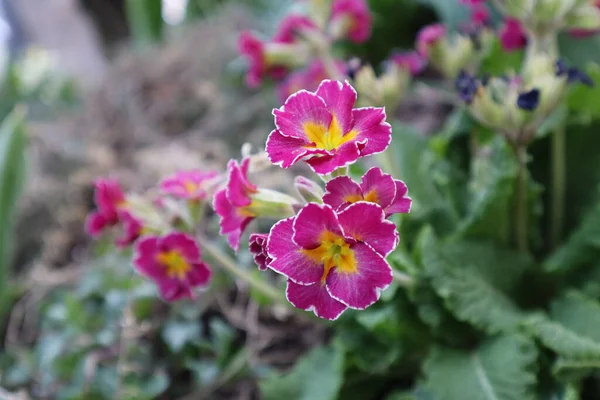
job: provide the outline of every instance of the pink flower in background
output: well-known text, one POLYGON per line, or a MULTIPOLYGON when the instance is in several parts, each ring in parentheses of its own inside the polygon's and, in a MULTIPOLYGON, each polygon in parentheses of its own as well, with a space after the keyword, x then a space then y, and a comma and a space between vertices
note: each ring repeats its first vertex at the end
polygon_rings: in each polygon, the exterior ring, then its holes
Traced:
POLYGON ((468 5, 478 5, 485 4, 486 0, 459 0, 460 3, 468 5))
POLYGON ((385 214, 379 205, 365 202, 356 202, 337 214, 331 206, 310 203, 300 210, 297 216, 280 221, 271 228, 267 243, 267 252, 271 260, 268 267, 288 278, 287 298, 296 307, 307 310, 312 310, 319 317, 334 320, 348 307, 356 309, 364 309, 376 302, 381 292, 392 282, 392 271, 385 258, 398 244, 398 235, 395 225, 385 219, 385 214))
POLYGON ((436 44, 437 42, 446 37, 447 32, 445 26, 441 24, 433 24, 424 27, 420 30, 417 36, 416 45, 417 50, 420 55, 428 59, 430 48, 436 44))
POLYGON ((220 217, 220 234, 227 236, 227 240, 229 244, 234 250, 238 250, 241 236, 245 228, 256 217, 248 208, 252 202, 250 195, 257 192, 257 187, 248 181, 248 172, 250 161, 249 157, 242 160, 241 165, 234 160, 230 160, 228 164, 228 181, 225 188, 216 193, 213 202, 213 206, 216 212, 220 217))
POLYGON ((422 57, 417 51, 411 51, 413 52, 394 53, 390 58, 391 61, 400 68, 409 70, 413 76, 417 75, 423 71, 427 64, 427 60, 422 57))
POLYGON ((318 29, 314 22, 309 17, 299 14, 291 13, 282 19, 272 40, 275 43, 286 43, 290 44, 295 43, 302 33, 318 29))
POLYGON ((160 189, 163 193, 171 195, 178 198, 190 200, 202 200, 207 197, 206 186, 207 181, 218 176, 218 172, 214 171, 189 170, 187 171, 180 171, 171 176, 164 179, 160 184, 160 189))
POLYGON ((368 40, 371 36, 372 20, 371 14, 366 0, 334 0, 332 7, 331 22, 333 26, 343 26, 342 33, 351 41, 355 43, 362 43, 368 40))
POLYGON ((97 210, 89 214, 86 221, 86 230, 88 234, 94 237, 98 236, 107 228, 117 225, 120 220, 119 215, 119 211, 125 207, 126 201, 124 193, 119 183, 116 179, 98 179, 95 183, 94 201, 97 207, 97 210))
POLYGON ((130 212, 126 210, 120 212, 120 218, 123 232, 121 236, 116 239, 116 245, 121 248, 127 247, 134 243, 142 234, 144 231, 143 223, 138 219, 130 212))
POLYGON ((306 161, 317 174, 328 174, 338 168, 353 164, 358 158, 384 151, 391 141, 391 127, 386 121, 385 109, 372 107, 353 109, 357 96, 356 92, 348 82, 324 80, 315 93, 302 90, 289 97, 281 108, 274 111, 276 130, 272 131, 267 141, 266 151, 271 162, 284 168, 288 168, 301 160, 306 161))
MULTIPOLYGON (((322 60, 318 59, 312 62, 309 66, 289 74, 285 80, 277 86, 277 94, 280 102, 284 102, 290 95, 303 89, 310 91, 316 90, 321 82, 324 80, 332 78, 328 73, 322 60)), ((345 63, 340 60, 335 60, 335 66, 341 75, 345 75, 346 69, 345 63)))
POLYGON ((471 8, 471 15, 470 19, 472 23, 476 26, 480 26, 484 25, 488 23, 490 19, 490 13, 488 9, 485 5, 481 4, 482 5, 476 5, 471 8))
POLYGON ((259 270, 263 271, 267 269, 268 265, 271 261, 270 257, 268 256, 266 247, 268 235, 266 234, 259 234, 255 233, 250 235, 249 240, 249 250, 253 257, 254 261, 258 267, 259 270))
POLYGON ((527 40, 526 33, 521 24, 519 20, 514 18, 508 18, 504 20, 503 25, 500 30, 499 35, 502 46, 504 50, 509 51, 514 51, 522 49, 526 46, 527 40))
POLYGON ((409 213, 411 206, 411 199, 407 196, 408 191, 407 187, 402 181, 393 179, 391 175, 385 173, 379 168, 373 167, 363 175, 360 185, 347 176, 342 176, 334 178, 326 184, 326 191, 322 201, 339 211, 356 202, 364 201, 378 204, 385 212, 387 216, 397 213, 409 213))
POLYGON ((184 233, 174 232, 161 237, 153 236, 144 237, 135 244, 134 268, 142 275, 152 280, 157 284, 161 297, 167 301, 174 301, 185 298, 195 298, 193 289, 197 287, 205 287, 209 282, 212 272, 206 263, 202 262, 200 249, 192 237, 184 233))

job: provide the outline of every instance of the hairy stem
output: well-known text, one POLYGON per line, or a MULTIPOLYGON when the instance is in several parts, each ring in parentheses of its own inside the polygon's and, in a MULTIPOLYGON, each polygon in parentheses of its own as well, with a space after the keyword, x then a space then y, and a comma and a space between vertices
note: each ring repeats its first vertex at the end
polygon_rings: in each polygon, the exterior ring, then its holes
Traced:
POLYGON ((409 288, 413 286, 415 282, 413 278, 407 274, 396 270, 393 270, 393 279, 397 281, 399 285, 405 288, 409 288))
POLYGON ((281 292, 250 273, 238 267, 236 262, 205 238, 199 235, 197 238, 200 245, 210 256, 215 261, 224 269, 236 277, 246 282, 249 286, 258 291, 270 299, 277 303, 289 305, 283 296, 281 292))
POLYGON ((514 211, 515 236, 518 249, 522 252, 529 252, 528 237, 528 217, 527 174, 527 169, 526 165, 527 161, 527 150, 525 146, 521 144, 518 144, 515 150, 518 163, 518 173, 516 185, 516 199, 514 211))
POLYGON ((551 140, 551 210, 550 233, 550 244, 551 248, 555 248, 560 241, 563 229, 565 204, 566 180, 566 145, 565 128, 562 124, 553 134, 551 140))

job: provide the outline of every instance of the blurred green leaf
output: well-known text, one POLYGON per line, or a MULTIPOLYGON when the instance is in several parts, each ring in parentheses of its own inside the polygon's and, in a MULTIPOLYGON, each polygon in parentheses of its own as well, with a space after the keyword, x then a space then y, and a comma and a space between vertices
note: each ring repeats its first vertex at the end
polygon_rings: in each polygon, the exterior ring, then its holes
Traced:
POLYGON ((535 399, 534 390, 536 382, 535 366, 537 355, 535 344, 529 339, 521 335, 509 335, 486 340, 476 349, 472 351, 464 351, 440 347, 434 348, 425 363, 424 370, 426 377, 426 388, 432 392, 436 400, 520 400, 535 399))
POLYGON ((200 338, 200 327, 197 321, 179 321, 171 320, 165 324, 162 330, 162 338, 169 347, 172 352, 177 353, 181 351, 187 343, 200 338))
POLYGON ((419 3, 432 7, 436 12, 441 21, 446 24, 451 29, 457 29, 462 21, 468 20, 470 10, 467 6, 463 5, 458 2, 445 0, 418 0, 419 3))
POLYGON ((132 36, 136 45, 143 46, 153 43, 162 39, 164 24, 162 17, 162 0, 126 0, 125 3, 127 17, 132 36))
POLYGON ((292 371, 284 375, 274 374, 259 382, 260 391, 264 400, 279 400, 283 399, 306 400, 336 400, 343 378, 343 354, 338 350, 332 347, 320 347, 313 350, 298 361, 292 371))
POLYGON ((568 100, 568 108, 571 113, 570 117, 582 123, 590 123, 594 120, 600 118, 600 65, 596 63, 592 63, 587 65, 585 69, 591 79, 595 82, 595 86, 591 88, 582 84, 573 86, 570 90, 568 100))
POLYGON ((9 289, 8 282, 12 260, 13 234, 17 202, 21 192, 25 177, 26 162, 25 157, 27 142, 25 131, 25 110, 17 106, 2 122, 0 126, 0 320, 2 320, 5 310, 12 296, 13 289, 9 289))

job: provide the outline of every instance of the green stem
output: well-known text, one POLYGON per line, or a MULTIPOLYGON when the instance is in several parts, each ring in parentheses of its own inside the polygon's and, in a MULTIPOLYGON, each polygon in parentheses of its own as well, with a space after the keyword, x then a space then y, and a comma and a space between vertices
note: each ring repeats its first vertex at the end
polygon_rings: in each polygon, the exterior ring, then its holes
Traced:
POLYGON ((228 256, 217 247, 205 238, 199 235, 197 238, 200 245, 222 268, 238 278, 246 282, 250 286, 275 302, 287 305, 290 305, 285 299, 280 291, 271 286, 250 273, 238 267, 236 262, 228 256))
POLYGON ((518 250, 526 253, 529 251, 528 238, 528 218, 527 173, 527 169, 526 165, 527 161, 527 149, 523 144, 518 144, 515 150, 518 163, 518 173, 516 185, 516 202, 514 211, 515 236, 518 250))
POLYGON ((551 248, 555 248, 558 244, 561 238, 563 228, 565 204, 566 180, 566 145, 565 128, 563 124, 553 134, 551 140, 551 161, 552 159, 551 180, 552 185, 551 192, 551 211, 550 234, 550 244, 551 248))

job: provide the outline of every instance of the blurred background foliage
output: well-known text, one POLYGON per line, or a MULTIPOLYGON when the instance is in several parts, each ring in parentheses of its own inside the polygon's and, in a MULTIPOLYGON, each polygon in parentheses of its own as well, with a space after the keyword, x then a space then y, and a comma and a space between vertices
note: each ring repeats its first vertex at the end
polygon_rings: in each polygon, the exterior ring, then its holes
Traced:
MULTIPOLYGON (((516 167, 505 146, 461 110, 455 108, 433 137, 426 137, 404 122, 394 122, 395 175, 406 181, 416 205, 410 217, 402 221, 402 247, 390 257, 395 268, 422 274, 424 283, 407 292, 392 286, 367 313, 346 313, 334 326, 280 309, 219 274, 210 290, 195 301, 168 306, 156 299, 153 287, 131 273, 128 253, 116 255, 105 242, 94 246, 75 271, 59 269, 45 285, 26 279, 11 261, 18 201, 29 164, 27 125, 80 105, 80 89, 48 64, 42 53, 18 52, 8 58, 0 103, 0 286, 0 325, 3 331, 0 358, 0 386, 15 399, 204 399, 257 398, 257 385, 261 399, 343 400, 470 400, 463 392, 480 393, 492 389, 496 395, 471 398, 528 399, 537 384, 544 399, 600 399, 600 383, 589 372, 600 367, 599 246, 600 236, 598 136, 600 125, 600 89, 574 89, 569 102, 568 171, 578 178, 570 180, 567 215, 567 244, 541 263, 548 274, 535 277, 527 288, 521 287, 523 275, 530 275, 534 261, 502 248, 510 238, 499 213, 510 204, 516 167), (493 156, 474 160, 476 171, 469 179, 467 141, 472 130, 493 149, 493 156), (530 335, 513 328, 525 313, 530 335), (438 245, 434 236, 460 238, 447 246, 438 245), (548 315, 528 315, 530 309, 548 305, 548 315), (532 377, 537 367, 542 380, 536 383, 532 377), (489 266, 489 255, 493 253, 497 263, 489 266), (563 294, 566 286, 578 289, 563 294), (428 354, 432 341, 439 344, 428 354), (485 236, 487 242, 470 241, 485 236)), ((290 0, 190 0, 173 21, 160 0, 113 1, 124 25, 119 29, 107 28, 121 20, 99 11, 93 0, 83 3, 111 51, 118 46, 144 51, 187 31, 180 24, 200 24, 229 6, 246 7, 257 30, 269 33, 294 3, 290 0)), ((367 44, 341 48, 376 66, 393 51, 411 48, 420 26, 439 20, 456 29, 468 11, 451 0, 370 0, 374 21, 373 37, 367 44)), ((531 234, 541 243, 535 249, 538 260, 549 251, 541 245, 546 222, 540 210, 547 209, 548 195, 539 188, 548 186, 549 138, 541 138, 533 148, 535 184, 530 187, 531 211, 540 220, 531 234)), ((600 37, 581 40, 561 37, 561 53, 575 65, 587 65, 594 80, 600 82, 600 56, 600 37)), ((518 64, 520 55, 508 57, 497 48, 483 64, 494 73, 518 64)), ((241 84, 241 63, 234 59, 227 70, 225 90, 248 94, 241 84)), ((249 265, 250 255, 242 253, 239 259, 249 265)))

